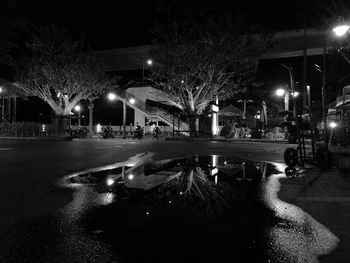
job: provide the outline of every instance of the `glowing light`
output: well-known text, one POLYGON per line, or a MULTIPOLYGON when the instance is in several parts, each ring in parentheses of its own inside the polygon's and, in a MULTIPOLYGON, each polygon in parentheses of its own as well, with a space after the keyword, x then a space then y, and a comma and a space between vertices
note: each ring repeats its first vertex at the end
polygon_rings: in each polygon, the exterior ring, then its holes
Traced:
POLYGON ((330 122, 329 126, 333 129, 334 128, 338 125, 334 122, 330 122))
POLYGON ((171 200, 167 203, 171 204, 173 202, 171 200))
POLYGON ((3 90, 2 87, 0 87, 0 94, 3 90))
POLYGON ((128 177, 129 180, 131 180, 135 177, 134 176, 133 174, 129 174, 128 177))
POLYGON ((211 174, 212 176, 217 174, 218 172, 218 168, 215 168, 211 170, 211 174))
POLYGON ((182 190, 179 194, 182 195, 183 195, 183 194, 182 190))
POLYGON ((150 213, 147 211, 146 214, 148 217, 150 213))
POLYGON ((57 94, 58 99, 60 97, 61 93, 59 91, 57 94))
POLYGON ((116 98, 116 94, 112 93, 109 93, 108 95, 108 99, 111 100, 115 100, 116 98))
POLYGON ((80 105, 76 105, 74 108, 75 111, 80 111, 81 109, 80 105))
POLYGON ((45 124, 43 124, 42 127, 42 132, 45 132, 46 128, 45 124))
POLYGON ((136 99, 133 98, 129 99, 129 102, 132 104, 136 103, 135 102, 135 100, 136 99))
POLYGON ((110 186, 114 184, 114 180, 112 179, 108 179, 107 181, 107 185, 110 186))
POLYGON ((336 36, 340 37, 345 35, 349 30, 350 27, 347 25, 342 25, 335 27, 332 31, 334 32, 336 36))
POLYGON ((151 66, 153 63, 154 62, 150 59, 149 59, 146 61, 147 65, 151 66))
POLYGON ((280 88, 281 89, 277 89, 276 91, 276 95, 281 97, 282 96, 285 94, 285 90, 280 88))
POLYGON ((181 80, 182 85, 184 82, 184 80, 181 80))
POLYGON ((299 96, 299 92, 298 91, 294 91, 296 92, 293 92, 293 96, 295 97, 299 96))
POLYGON ((96 132, 99 133, 101 132, 101 124, 97 124, 96 128, 96 132))
POLYGON ((211 104, 211 110, 214 112, 218 112, 219 111, 219 107, 218 106, 213 104, 212 106, 211 104))

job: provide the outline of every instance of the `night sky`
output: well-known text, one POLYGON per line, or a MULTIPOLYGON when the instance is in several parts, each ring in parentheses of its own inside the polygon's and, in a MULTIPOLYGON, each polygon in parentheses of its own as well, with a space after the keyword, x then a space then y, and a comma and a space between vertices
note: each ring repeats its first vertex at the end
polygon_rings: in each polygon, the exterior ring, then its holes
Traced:
MULTIPOLYGON (((76 36, 84 34, 89 45, 94 49, 106 49, 130 46, 134 46, 151 43, 148 37, 148 30, 155 22, 160 20, 162 16, 159 10, 160 3, 169 1, 152 0, 138 1, 123 1, 119 0, 111 1, 102 0, 98 1, 64 0, 30 0, 16 0, 21 14, 33 21, 44 23, 55 23, 68 29, 76 36)), ((191 8, 208 7, 215 14, 219 15, 223 10, 228 11, 235 15, 244 15, 247 24, 258 25, 270 30, 276 30, 301 28, 303 24, 303 12, 306 13, 310 23, 317 23, 320 14, 312 4, 316 0, 301 1, 303 0, 255 0, 221 1, 223 0, 209 1, 185 1, 175 1, 177 6, 189 9, 191 8)), ((318 21, 321 24, 325 21, 318 21)))

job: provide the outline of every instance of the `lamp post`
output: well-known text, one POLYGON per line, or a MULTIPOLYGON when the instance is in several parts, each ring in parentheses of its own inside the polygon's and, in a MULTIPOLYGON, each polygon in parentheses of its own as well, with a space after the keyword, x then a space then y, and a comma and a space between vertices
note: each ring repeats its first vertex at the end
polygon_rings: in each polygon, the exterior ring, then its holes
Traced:
MULTIPOLYGON (((123 104, 123 139, 126 139, 126 106, 127 100, 126 96, 121 100, 123 104)), ((111 92, 107 94, 107 96, 109 100, 113 101, 117 99, 117 95, 115 93, 111 92)), ((135 98, 129 98, 129 100, 128 100, 130 104, 134 104, 136 102, 135 98)))
POLYGON ((330 125, 331 130, 330 137, 328 143, 328 150, 330 148, 332 137, 334 129, 337 125, 335 122, 330 122, 329 127, 330 125))
POLYGON ((250 103, 254 101, 249 99, 248 100, 244 99, 245 100, 239 100, 236 102, 243 103, 243 110, 242 119, 245 120, 246 118, 246 103, 250 103))
POLYGON ((304 166, 304 158, 302 157, 303 155, 301 144, 300 133, 299 123, 297 113, 296 97, 299 95, 299 92, 295 91, 295 85, 293 72, 292 68, 287 66, 284 64, 282 64, 283 67, 287 69, 289 73, 290 83, 290 90, 288 90, 292 96, 293 106, 293 117, 295 121, 297 137, 298 141, 298 147, 301 158, 300 159, 300 166, 304 166))
POLYGON ((81 117, 80 111, 81 113, 81 106, 80 105, 76 105, 74 108, 74 109, 78 114, 78 125, 80 128, 81 124, 81 118, 80 115, 81 117))
POLYGON ((144 63, 143 61, 142 67, 143 65, 142 70, 142 79, 144 82, 144 76, 145 68, 145 64, 149 66, 150 66, 154 63, 153 62, 151 59, 147 59, 144 63))

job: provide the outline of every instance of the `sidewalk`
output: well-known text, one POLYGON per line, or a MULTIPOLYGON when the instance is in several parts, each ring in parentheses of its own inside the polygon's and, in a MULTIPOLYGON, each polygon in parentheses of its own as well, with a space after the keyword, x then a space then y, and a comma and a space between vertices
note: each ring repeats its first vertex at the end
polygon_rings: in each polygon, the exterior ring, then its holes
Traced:
POLYGON ((281 179, 281 189, 278 196, 281 200, 295 205, 299 207, 309 214, 328 229, 340 239, 338 246, 335 251, 328 255, 321 257, 320 262, 326 263, 331 262, 349 262, 350 240, 350 174, 344 171, 334 168, 326 172, 320 172, 318 168, 312 167, 303 175, 297 178, 281 179))

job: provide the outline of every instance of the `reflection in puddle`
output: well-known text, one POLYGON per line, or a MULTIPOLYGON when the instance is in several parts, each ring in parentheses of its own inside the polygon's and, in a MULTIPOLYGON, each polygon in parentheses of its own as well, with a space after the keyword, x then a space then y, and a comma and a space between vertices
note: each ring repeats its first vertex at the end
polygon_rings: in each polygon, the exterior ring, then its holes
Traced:
POLYGON ((64 179, 68 186, 77 187, 73 201, 64 210, 74 218, 81 220, 88 232, 93 233, 113 247, 115 251, 129 262, 138 261, 168 262, 189 261, 222 261, 229 256, 237 262, 317 262, 317 257, 330 252, 335 249, 338 239, 325 227, 299 208, 278 199, 277 195, 280 188, 279 178, 286 177, 279 172, 285 168, 278 164, 271 164, 260 162, 248 162, 217 155, 207 156, 198 156, 161 160, 154 160, 152 153, 143 153, 124 162, 88 170, 68 176, 64 179))

